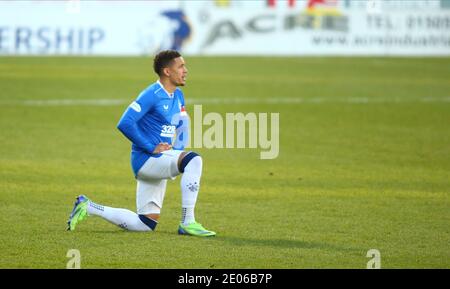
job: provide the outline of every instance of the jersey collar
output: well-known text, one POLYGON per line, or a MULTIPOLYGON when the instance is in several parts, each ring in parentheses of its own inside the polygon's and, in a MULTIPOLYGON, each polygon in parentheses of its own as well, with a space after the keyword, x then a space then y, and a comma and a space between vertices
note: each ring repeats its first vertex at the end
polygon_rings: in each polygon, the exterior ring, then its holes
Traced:
POLYGON ((167 95, 169 98, 173 98, 174 96, 174 94, 175 92, 171 94, 166 90, 158 78, 157 82, 161 87, 167 95))

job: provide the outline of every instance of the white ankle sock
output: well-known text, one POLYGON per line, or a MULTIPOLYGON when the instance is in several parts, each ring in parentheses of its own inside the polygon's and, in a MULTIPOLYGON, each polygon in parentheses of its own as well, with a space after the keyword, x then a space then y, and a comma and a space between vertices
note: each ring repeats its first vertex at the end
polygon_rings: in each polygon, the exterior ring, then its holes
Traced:
POLYGON ((195 208, 189 208, 183 207, 182 210, 182 214, 181 223, 182 221, 183 225, 187 225, 187 224, 195 222, 194 209, 195 208))
POLYGON ((88 214, 93 215, 99 216, 116 225, 124 229, 132 231, 151 231, 152 229, 142 221, 139 215, 127 209, 115 208, 99 205, 90 201, 89 202, 87 208, 88 214))
POLYGON ((185 225, 195 222, 194 211, 199 189, 200 185, 200 180, 202 172, 202 159, 200 156, 196 156, 191 159, 184 169, 184 172, 181 179, 182 205, 182 217, 181 222, 185 225))

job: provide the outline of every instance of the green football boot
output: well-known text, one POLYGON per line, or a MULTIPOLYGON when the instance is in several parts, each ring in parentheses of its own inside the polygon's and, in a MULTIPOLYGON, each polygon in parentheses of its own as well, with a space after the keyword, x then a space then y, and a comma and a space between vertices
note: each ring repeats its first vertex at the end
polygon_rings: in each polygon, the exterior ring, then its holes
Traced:
POLYGON ((199 223, 195 222, 187 225, 180 224, 178 230, 178 234, 183 235, 188 235, 202 237, 209 237, 214 236, 217 234, 214 232, 206 229, 199 223))
POLYGON ((70 215, 68 222, 67 221, 68 226, 67 230, 73 231, 78 223, 79 222, 85 219, 88 215, 87 211, 87 207, 89 200, 86 196, 82 195, 81 195, 76 198, 76 203, 75 201, 74 207, 70 215))

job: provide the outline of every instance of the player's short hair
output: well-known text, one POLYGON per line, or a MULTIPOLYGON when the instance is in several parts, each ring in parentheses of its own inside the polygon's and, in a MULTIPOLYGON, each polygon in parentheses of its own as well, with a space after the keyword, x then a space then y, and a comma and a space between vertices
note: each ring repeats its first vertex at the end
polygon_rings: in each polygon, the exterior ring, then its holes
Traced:
POLYGON ((169 66, 173 59, 180 57, 181 57, 181 55, 178 51, 174 50, 165 50, 160 52, 155 56, 153 66, 155 73, 161 76, 163 69, 169 66))

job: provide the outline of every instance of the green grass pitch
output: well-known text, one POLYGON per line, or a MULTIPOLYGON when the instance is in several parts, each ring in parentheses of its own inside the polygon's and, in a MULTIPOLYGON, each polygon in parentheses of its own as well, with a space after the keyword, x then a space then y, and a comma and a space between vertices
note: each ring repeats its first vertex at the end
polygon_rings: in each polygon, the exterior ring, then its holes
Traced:
POLYGON ((450 268, 450 58, 254 58, 186 57, 189 72, 188 84, 184 89, 189 111, 194 107, 189 98, 219 100, 203 104, 203 112, 217 112, 223 115, 228 112, 278 112, 280 116, 280 155, 275 160, 259 160, 259 149, 196 149, 204 158, 204 170, 196 213, 197 220, 219 234, 209 240, 176 235, 180 214, 179 178, 169 183, 161 218, 156 232, 146 233, 127 232, 96 217, 91 217, 79 224, 75 232, 65 232, 67 218, 77 194, 85 194, 98 203, 135 210, 135 183, 129 163, 130 144, 115 127, 125 108, 143 88, 156 79, 151 67, 152 58, 70 58, 1 57, 0 65, 0 268, 66 268, 68 249, 80 250, 82 268, 366 268, 368 249, 380 250, 382 268, 450 268), (221 103, 220 99, 245 99, 301 99, 297 102, 221 103), (119 99, 119 104, 109 103, 102 105, 79 100, 119 99), (47 102, 52 99, 72 101, 66 102, 47 102))

